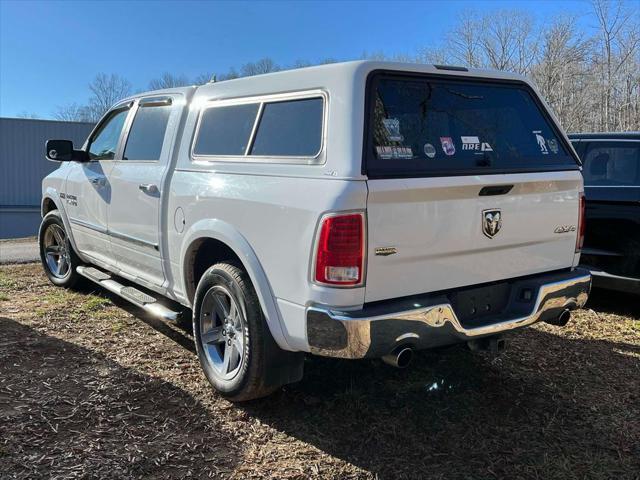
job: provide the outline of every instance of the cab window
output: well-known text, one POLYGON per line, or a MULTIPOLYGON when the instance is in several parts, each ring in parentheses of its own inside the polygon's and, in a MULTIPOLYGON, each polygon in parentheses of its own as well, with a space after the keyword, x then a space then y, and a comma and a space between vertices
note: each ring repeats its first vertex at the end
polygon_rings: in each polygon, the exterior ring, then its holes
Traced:
POLYGON ((161 105, 150 103, 149 104, 141 103, 131 126, 123 155, 123 160, 158 161, 160 157, 171 110, 171 103, 161 105))
POLYGON ((112 160, 115 156, 118 143, 129 109, 125 108, 110 112, 106 119, 101 124, 91 138, 88 149, 88 155, 91 160, 112 160))

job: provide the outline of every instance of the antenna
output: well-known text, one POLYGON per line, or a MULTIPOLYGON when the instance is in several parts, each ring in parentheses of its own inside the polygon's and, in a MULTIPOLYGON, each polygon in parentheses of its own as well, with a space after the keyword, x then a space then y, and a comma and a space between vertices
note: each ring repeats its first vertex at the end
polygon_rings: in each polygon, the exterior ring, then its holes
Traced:
POLYGON ((216 78, 216 74, 213 74, 210 79, 208 83, 216 83, 217 79, 216 78))

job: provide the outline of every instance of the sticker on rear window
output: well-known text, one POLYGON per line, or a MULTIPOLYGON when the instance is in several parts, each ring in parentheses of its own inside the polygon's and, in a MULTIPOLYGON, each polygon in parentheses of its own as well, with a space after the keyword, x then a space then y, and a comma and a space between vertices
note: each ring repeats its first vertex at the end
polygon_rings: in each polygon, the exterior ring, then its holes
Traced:
POLYGON ((541 152, 541 154, 546 155, 548 154, 548 151, 545 139, 544 138, 541 134, 541 130, 531 132, 535 135, 535 137, 541 152))
POLYGON ((452 138, 450 137, 440 137, 441 145, 444 152, 447 156, 451 156, 455 154, 456 151, 454 143, 452 138))
POLYGON ((376 149, 377 154, 380 159, 413 159, 413 153, 411 147, 382 146, 377 146, 376 149))
POLYGON ((558 143, 555 138, 552 138, 547 140, 547 144, 550 150, 555 154, 557 154, 559 150, 558 143))
POLYGON ((436 150, 434 146, 430 143, 426 143, 423 148, 424 148, 424 152, 427 157, 430 158, 434 158, 436 154, 436 150))
POLYGON ((462 150, 473 151, 477 153, 488 152, 494 151, 488 142, 481 142, 478 136, 461 136, 462 146, 462 150))
POLYGON ((387 139, 392 142, 401 142, 405 139, 400 132, 400 123, 399 119, 395 118, 383 118, 383 124, 385 128, 387 135, 387 139))

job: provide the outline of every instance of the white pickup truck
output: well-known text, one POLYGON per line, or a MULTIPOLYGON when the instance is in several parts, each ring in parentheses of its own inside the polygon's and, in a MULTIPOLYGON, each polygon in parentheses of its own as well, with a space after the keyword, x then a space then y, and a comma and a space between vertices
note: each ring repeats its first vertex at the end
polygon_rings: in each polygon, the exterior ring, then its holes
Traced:
POLYGON ((115 105, 98 124, 79 151, 66 140, 49 140, 45 156, 63 164, 43 181, 42 222, 39 235, 43 266, 53 284, 68 287, 85 278, 166 319, 176 319, 182 309, 192 309, 194 339, 204 372, 215 389, 232 400, 255 399, 302 377, 304 352, 342 358, 382 357, 396 367, 410 363, 412 351, 466 341, 473 348, 500 347, 500 334, 541 321, 564 326, 573 310, 584 305, 590 289, 590 273, 577 268, 583 233, 583 185, 577 153, 532 85, 522 76, 455 67, 363 61, 321 66, 189 87, 138 94, 115 105))

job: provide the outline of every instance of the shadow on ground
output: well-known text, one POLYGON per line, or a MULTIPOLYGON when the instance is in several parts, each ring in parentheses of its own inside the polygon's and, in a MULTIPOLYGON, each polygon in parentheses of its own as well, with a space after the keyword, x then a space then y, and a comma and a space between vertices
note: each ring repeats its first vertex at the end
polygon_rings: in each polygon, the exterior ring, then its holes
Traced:
POLYGON ((531 330, 517 336, 515 351, 495 360, 474 354, 461 348, 421 355, 412 370, 395 371, 374 362, 345 362, 314 358, 307 362, 304 381, 264 402, 243 407, 251 414, 278 429, 384 478, 393 478, 435 475, 450 478, 518 477, 561 478, 615 477, 636 478, 640 468, 640 427, 638 403, 640 388, 640 347, 603 341, 570 340, 537 330, 531 330), (636 390, 626 384, 631 378, 636 390))
MULTIPOLYGON (((477 355, 460 346, 420 353, 412 368, 404 371, 392 369, 378 361, 347 361, 310 357, 306 359, 304 380, 266 399, 236 406, 261 422, 382 478, 408 478, 429 476, 453 478, 474 478, 515 476, 547 478, 636 478, 640 467, 640 347, 622 342, 568 338, 557 327, 524 330, 513 335, 510 350, 501 357, 477 355)), ((634 303, 624 296, 614 298, 607 296, 594 298, 593 304, 621 315, 637 314, 634 303)))
MULTIPOLYGON (((640 466, 640 347, 615 328, 606 329, 608 313, 637 316, 637 309, 630 300, 593 297, 592 303, 606 313, 581 312, 577 320, 566 328, 539 326, 511 335, 511 346, 502 357, 482 356, 457 347, 418 354, 413 367, 400 372, 377 361, 344 361, 313 357, 306 359, 304 381, 288 386, 265 400, 232 406, 186 381, 181 388, 164 380, 162 355, 153 361, 154 377, 121 366, 109 357, 46 335, 8 318, 0 318, 0 462, 24 477, 53 476, 176 478, 217 476, 306 478, 310 474, 332 478, 368 476, 382 478, 614 478, 637 479, 640 466)), ((114 296, 104 295, 183 348, 193 352, 189 327, 179 328, 156 320, 114 296)), ((131 338, 131 348, 145 349, 146 345, 131 338)), ((170 341, 166 349, 176 351, 170 341)))
POLYGON ((234 470, 240 449, 234 442, 218 431, 219 425, 193 397, 183 390, 159 378, 150 377, 128 369, 97 353, 41 333, 11 319, 0 317, 0 466, 4 474, 11 474, 12 478, 113 478, 152 477, 162 472, 157 478, 184 478, 196 469, 203 473, 218 474, 234 470))
POLYGON ((586 308, 590 308, 596 311, 601 312, 625 316, 630 316, 640 320, 640 296, 596 288, 591 291, 586 308))

